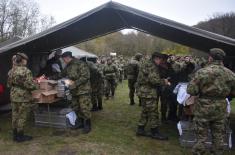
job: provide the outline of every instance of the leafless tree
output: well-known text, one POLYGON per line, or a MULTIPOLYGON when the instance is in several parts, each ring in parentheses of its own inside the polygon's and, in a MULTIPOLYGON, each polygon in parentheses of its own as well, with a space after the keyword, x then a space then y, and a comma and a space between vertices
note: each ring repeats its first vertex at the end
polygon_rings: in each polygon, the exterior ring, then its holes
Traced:
POLYGON ((55 23, 54 17, 42 16, 40 13, 39 7, 38 3, 34 0, 0 0, 0 42, 16 36, 26 37, 46 29, 48 28, 55 23))

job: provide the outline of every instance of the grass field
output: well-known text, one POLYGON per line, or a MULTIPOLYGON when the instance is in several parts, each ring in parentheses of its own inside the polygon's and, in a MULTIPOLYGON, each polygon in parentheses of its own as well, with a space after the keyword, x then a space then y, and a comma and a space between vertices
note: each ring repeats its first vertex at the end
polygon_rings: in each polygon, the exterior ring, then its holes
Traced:
MULTIPOLYGON (((11 131, 10 114, 0 115, 0 155, 73 155, 77 154, 82 155, 90 154, 99 155, 157 155, 186 155, 190 154, 190 150, 179 146, 178 135, 175 124, 162 125, 161 131, 169 135, 169 141, 161 141, 150 139, 152 138, 136 137, 135 134, 136 127, 139 117, 140 109, 137 105, 133 106, 128 106, 128 92, 127 83, 125 82, 119 85, 117 90, 115 99, 104 102, 104 110, 101 112, 97 112, 93 113, 92 124, 92 132, 87 135, 83 135, 80 130, 76 131, 67 131, 61 135, 55 135, 59 132, 55 129, 49 128, 34 128, 32 120, 27 126, 27 132, 34 136, 34 140, 30 142, 20 143, 20 144, 12 142, 11 135, 11 131)), ((226 154, 235 154, 235 152, 231 151, 226 154)), ((235 113, 235 109, 233 106, 233 110, 235 113)))

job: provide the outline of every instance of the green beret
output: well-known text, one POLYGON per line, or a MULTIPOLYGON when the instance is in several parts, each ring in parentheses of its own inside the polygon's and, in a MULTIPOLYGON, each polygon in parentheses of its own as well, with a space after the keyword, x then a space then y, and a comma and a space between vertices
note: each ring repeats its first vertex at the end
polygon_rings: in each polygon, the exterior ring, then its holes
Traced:
POLYGON ((222 49, 216 48, 212 48, 211 50, 210 48, 210 52, 209 55, 215 60, 223 60, 226 55, 224 51, 222 49))

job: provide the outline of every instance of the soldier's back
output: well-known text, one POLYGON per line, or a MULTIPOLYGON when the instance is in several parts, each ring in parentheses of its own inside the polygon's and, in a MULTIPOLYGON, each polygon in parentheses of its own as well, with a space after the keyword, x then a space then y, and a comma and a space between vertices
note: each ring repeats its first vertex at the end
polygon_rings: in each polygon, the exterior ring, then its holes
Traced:
POLYGON ((227 97, 230 93, 233 86, 234 86, 235 80, 235 74, 231 71, 222 65, 215 64, 211 64, 206 67, 199 70, 196 74, 197 78, 200 80, 199 85, 201 93, 200 95, 210 97, 219 97, 223 98, 227 97))
POLYGON ((10 96, 12 102, 27 102, 31 101, 31 92, 29 91, 36 89, 36 85, 33 82, 32 74, 30 70, 26 67, 22 66, 15 66, 9 71, 8 76, 8 85, 11 89, 10 96))
POLYGON ((130 79, 136 79, 138 75, 139 67, 139 62, 137 60, 133 59, 131 59, 127 65, 126 71, 127 73, 127 78, 130 79))

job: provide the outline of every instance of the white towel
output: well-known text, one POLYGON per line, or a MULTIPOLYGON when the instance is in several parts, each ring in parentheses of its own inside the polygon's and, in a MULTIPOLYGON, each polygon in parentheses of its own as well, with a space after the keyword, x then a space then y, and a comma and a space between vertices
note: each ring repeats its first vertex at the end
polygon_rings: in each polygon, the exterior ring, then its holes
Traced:
POLYGON ((185 105, 186 100, 191 96, 187 93, 187 87, 188 83, 178 83, 173 92, 176 94, 177 94, 177 101, 180 105, 181 104, 185 105))

